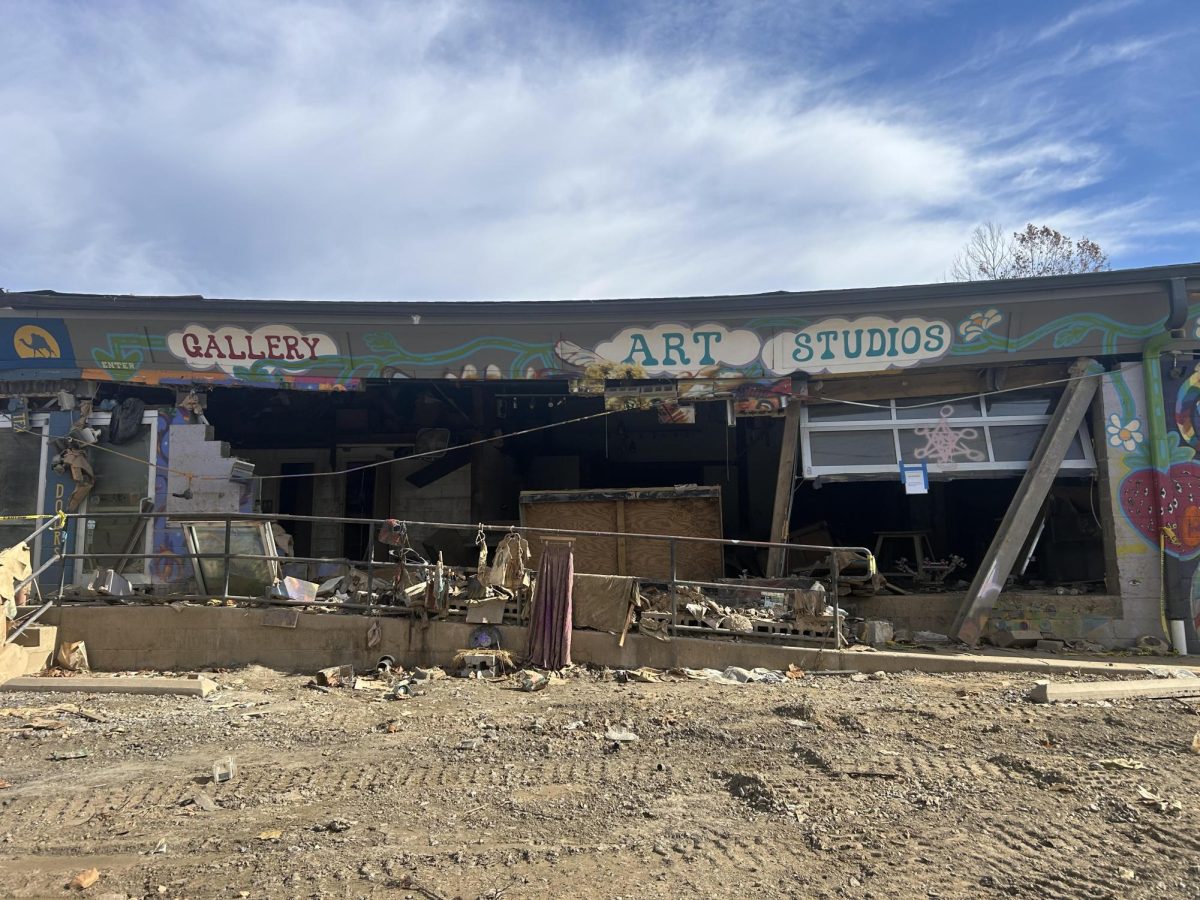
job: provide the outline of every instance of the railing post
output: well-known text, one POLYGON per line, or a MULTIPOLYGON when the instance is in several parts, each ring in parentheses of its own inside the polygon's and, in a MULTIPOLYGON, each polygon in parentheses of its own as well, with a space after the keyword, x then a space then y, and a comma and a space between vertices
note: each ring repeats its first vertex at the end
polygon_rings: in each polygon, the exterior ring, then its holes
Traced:
POLYGON ((678 613, 677 562, 676 541, 673 537, 669 542, 670 564, 670 584, 672 617, 671 618, 671 632, 673 636, 677 633, 678 623, 678 613))
POLYGON ((227 514, 225 518, 224 560, 224 569, 223 590, 222 599, 229 598, 230 584, 231 522, 231 517, 227 514))
POLYGON ((60 582, 58 594, 60 606, 65 589, 66 569, 67 562, 66 555, 66 550, 70 536, 69 527, 65 524, 60 530, 61 539, 58 545, 58 554, 60 561, 60 582))
POLYGON ((833 595, 833 624, 835 635, 835 649, 840 652, 842 648, 842 636, 840 628, 840 600, 839 581, 840 567, 836 550, 830 552, 830 575, 831 591, 833 595))
POLYGON ((367 569, 367 601, 368 605, 373 605, 374 601, 373 588, 373 577, 375 545, 375 535, 373 526, 368 526, 368 540, 367 569))

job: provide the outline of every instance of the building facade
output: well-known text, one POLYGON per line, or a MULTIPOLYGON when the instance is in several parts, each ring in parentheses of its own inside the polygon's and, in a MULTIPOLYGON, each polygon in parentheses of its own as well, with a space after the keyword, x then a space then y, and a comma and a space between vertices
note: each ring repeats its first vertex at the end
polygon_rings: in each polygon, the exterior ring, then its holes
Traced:
MULTIPOLYGON (((914 623, 938 605, 928 593, 978 593, 1003 523, 1061 423, 1064 398, 1080 383, 1094 386, 1055 461, 1029 527, 1016 535, 1018 562, 1001 582, 992 620, 1116 646, 1163 633, 1163 617, 1182 623, 1194 649, 1200 602, 1200 491, 1197 425, 1200 396, 1200 264, 1038 279, 826 292, 559 302, 298 302, 30 293, 0 294, 0 515, 45 514, 74 505, 79 512, 241 511, 441 522, 518 523, 520 491, 639 488, 694 484, 720 487, 724 536, 881 547, 880 567, 906 576, 920 568, 920 591, 908 606, 914 623), (83 492, 64 451, 66 438, 86 456, 94 483, 83 492), (794 453, 794 479, 779 466, 794 453)), ((162 585, 186 581, 191 567, 180 531, 164 518, 140 533, 133 519, 90 519, 65 538, 79 553, 142 549, 153 558, 129 563, 128 577, 162 585)), ((363 558, 372 537, 369 527, 306 521, 289 528, 297 555, 363 558)), ((750 552, 726 557, 727 574, 761 573, 774 563, 750 552)), ((0 522, 0 544, 19 539, 23 523, 0 522)), ((47 560, 57 539, 47 534, 33 550, 47 560)), ((82 583, 92 567, 85 559, 68 577, 82 583)), ((446 554, 467 557, 471 550, 450 542, 446 554)))

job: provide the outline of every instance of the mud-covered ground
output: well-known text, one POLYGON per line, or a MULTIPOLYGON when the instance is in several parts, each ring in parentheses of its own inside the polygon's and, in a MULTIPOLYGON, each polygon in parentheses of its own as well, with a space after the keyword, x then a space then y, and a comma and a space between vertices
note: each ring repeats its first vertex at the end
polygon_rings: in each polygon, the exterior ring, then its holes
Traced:
POLYGON ((701 682, 617 683, 610 673, 582 673, 530 694, 506 684, 446 678, 408 700, 383 700, 372 691, 315 692, 304 677, 253 669, 212 675, 224 688, 207 698, 0 693, 0 706, 42 709, 0 721, 0 896, 61 897, 74 874, 95 866, 102 875, 87 897, 392 897, 434 898, 881 897, 1200 897, 1200 756, 1190 750, 1200 716, 1185 700, 1045 706, 1023 701, 1033 676, 900 674, 857 682, 845 676, 806 677, 784 685, 721 685, 701 682), (239 774, 226 784, 211 783, 212 762, 233 755, 239 774), (632 731, 638 740, 617 745, 603 735, 611 727, 632 731), (89 717, 49 706, 76 703, 89 717))

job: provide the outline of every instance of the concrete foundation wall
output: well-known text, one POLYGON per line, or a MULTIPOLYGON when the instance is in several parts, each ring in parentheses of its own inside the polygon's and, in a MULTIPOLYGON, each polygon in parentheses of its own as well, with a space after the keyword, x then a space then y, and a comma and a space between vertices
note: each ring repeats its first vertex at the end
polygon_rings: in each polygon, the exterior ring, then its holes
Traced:
MULTIPOLYGON (((1113 643, 1113 625, 1122 617, 1122 598, 1099 594, 1071 595, 1014 591, 1001 594, 989 619, 989 626, 1008 630, 1039 629, 1047 636, 1069 640, 1086 640, 1102 644, 1113 643)), ((882 595, 860 600, 843 600, 843 607, 860 617, 890 621, 897 630, 948 632, 963 598, 963 593, 882 595)))
MULTIPOLYGON (((58 626, 61 641, 85 640, 91 666, 100 672, 150 669, 183 671, 259 664, 284 671, 309 672, 332 665, 351 664, 360 669, 372 669, 382 654, 392 655, 401 665, 448 665, 456 652, 466 646, 474 626, 447 622, 422 623, 400 618, 380 618, 382 643, 373 650, 366 647, 368 616, 301 614, 294 630, 264 625, 265 609, 189 607, 67 607, 52 610, 45 616, 58 626)), ((951 672, 968 671, 1087 671, 1110 674, 1124 670, 1143 672, 1138 666, 1115 663, 963 654, 935 654, 852 651, 841 652, 733 641, 679 638, 668 641, 631 634, 622 649, 613 634, 577 630, 573 632, 572 661, 618 667, 690 668, 763 667, 781 670, 793 663, 807 670, 838 669, 951 672)), ((525 628, 501 627, 503 645, 519 656, 525 647, 525 628)))

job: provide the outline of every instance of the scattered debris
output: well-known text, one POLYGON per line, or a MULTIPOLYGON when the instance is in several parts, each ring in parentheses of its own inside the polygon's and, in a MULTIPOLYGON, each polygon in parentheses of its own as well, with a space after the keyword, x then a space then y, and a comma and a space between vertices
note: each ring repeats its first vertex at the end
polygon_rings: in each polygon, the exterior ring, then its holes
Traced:
POLYGON ((79 873, 70 881, 69 888, 80 891, 88 889, 96 883, 100 878, 100 871, 96 868, 90 868, 79 873))
POLYGON ((317 832, 341 833, 349 830, 357 823, 353 821, 338 819, 334 819, 326 823, 312 826, 312 831, 317 832))
POLYGON ((1139 786, 1137 792, 1140 800, 1143 804, 1154 807, 1160 812, 1174 814, 1182 812, 1182 805, 1179 801, 1166 799, 1150 791, 1143 787, 1139 786))
POLYGON ((341 665, 319 670, 315 675, 315 681, 317 685, 327 687, 347 687, 352 685, 355 675, 353 665, 341 665))
POLYGON ((269 830, 264 830, 257 835, 258 840, 263 841, 278 842, 282 837, 282 831, 278 829, 271 829, 269 830))
POLYGON ((459 743, 456 747, 457 750, 477 750, 483 743, 483 738, 465 738, 459 742, 459 743))
POLYGON ((894 630, 891 622, 879 620, 866 620, 858 627, 857 634, 859 640, 866 644, 878 647, 894 640, 894 630))
POLYGON ((90 671, 86 647, 83 641, 63 642, 59 647, 55 655, 55 663, 58 668, 72 672, 86 672, 90 671))
POLYGON ((1101 766, 1108 768, 1115 768, 1129 770, 1142 770, 1146 768, 1146 765, 1140 761, 1130 758, 1113 758, 1099 761, 1101 766))
POLYGON ((507 651, 496 649, 462 649, 454 657, 452 663, 454 670, 470 677, 496 678, 513 667, 513 656, 507 651))
POLYGON ((1194 736, 1191 742, 1190 748, 1193 753, 1200 754, 1200 732, 1197 732, 1194 736))
POLYGON ((191 805, 198 809, 207 812, 215 811, 218 807, 212 797, 205 793, 199 792, 192 797, 190 801, 191 805))
POLYGON ((215 783, 222 783, 230 781, 236 777, 237 773, 237 768, 235 760, 232 756, 228 756, 221 760, 214 761, 212 768, 212 781, 215 783))
POLYGON ((67 751, 55 752, 46 758, 52 761, 61 761, 86 758, 90 756, 90 751, 84 750, 79 750, 75 751, 67 751))
POLYGON ((607 729, 604 736, 607 740, 619 743, 627 743, 637 741, 639 736, 629 730, 613 726, 607 729))
POLYGON ((913 643, 918 644, 946 644, 950 643, 950 639, 947 635, 930 631, 918 631, 913 634, 913 643))
POLYGON ((515 677, 520 690, 528 692, 534 692, 544 690, 548 685, 550 679, 546 674, 529 670, 523 670, 517 673, 515 677))

